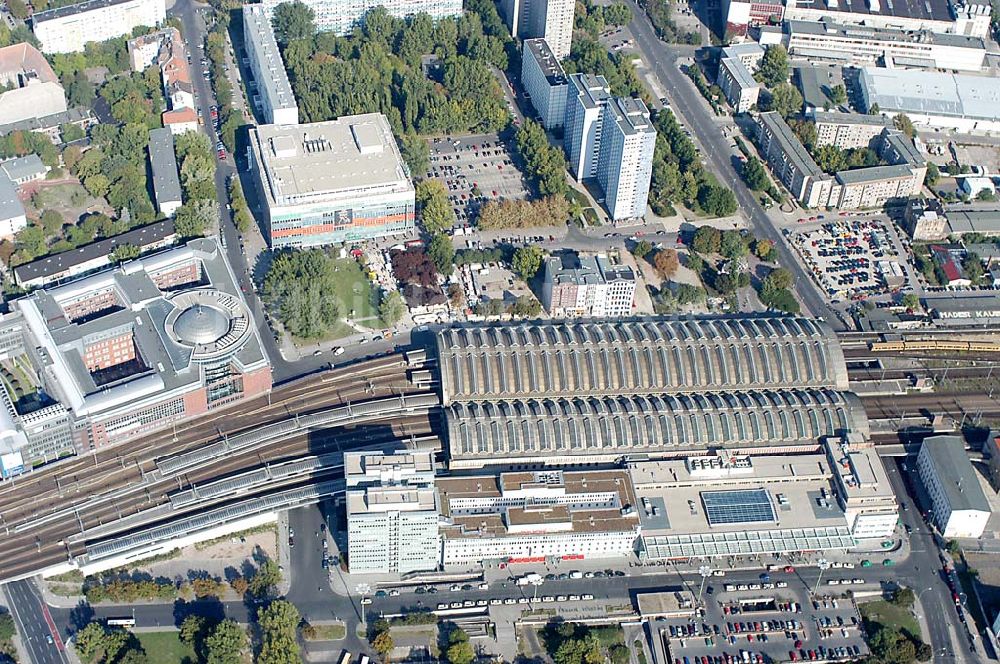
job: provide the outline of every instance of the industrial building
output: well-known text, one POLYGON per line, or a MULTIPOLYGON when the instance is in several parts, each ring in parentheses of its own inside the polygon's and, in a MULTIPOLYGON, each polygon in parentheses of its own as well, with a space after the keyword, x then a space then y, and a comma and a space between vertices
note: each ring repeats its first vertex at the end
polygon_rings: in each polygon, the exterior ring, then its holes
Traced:
POLYGON ((546 465, 574 462, 606 462, 632 455, 669 456, 726 445, 748 451, 800 451, 817 446, 820 438, 850 431, 867 436, 868 422, 857 398, 847 392, 846 368, 841 350, 826 325, 809 319, 767 316, 743 318, 647 319, 616 322, 540 323, 447 328, 438 334, 438 354, 451 467, 512 463, 546 465))
POLYGON ((635 274, 631 268, 612 261, 608 255, 582 256, 573 252, 546 257, 544 265, 542 304, 553 317, 581 317, 621 318, 632 314, 636 284, 635 274))
POLYGON ((971 207, 964 204, 958 204, 953 206, 948 206, 943 210, 948 224, 948 235, 962 235, 971 233, 980 234, 991 238, 1000 237, 1000 209, 994 209, 976 206, 971 207))
POLYGON ((512 37, 522 39, 545 39, 555 57, 560 61, 570 55, 574 22, 575 4, 574 0, 502 0, 500 4, 501 11, 512 37))
POLYGON ((641 218, 645 216, 650 187, 657 132, 651 121, 648 109, 640 99, 628 97, 611 99, 604 109, 597 166, 597 181, 604 193, 606 208, 612 220, 616 222, 641 218))
POLYGON ((148 149, 155 203, 158 211, 161 215, 172 217, 183 202, 175 151, 173 134, 167 127, 149 131, 149 142, 148 149))
POLYGON ((1000 131, 1000 81, 994 77, 868 67, 862 68, 859 80, 864 108, 867 112, 876 106, 881 113, 889 115, 905 113, 915 125, 966 133, 977 133, 1000 131))
POLYGON ((943 538, 978 538, 982 535, 991 514, 991 507, 980 483, 979 477, 967 455, 963 439, 959 436, 931 436, 924 440, 917 458, 917 469, 922 483, 932 503, 931 518, 943 538))
POLYGON ((406 574, 419 571, 433 571, 439 567, 441 555, 438 530, 439 513, 433 451, 398 451, 392 454, 377 452, 344 452, 344 473, 347 490, 345 498, 348 539, 348 563, 351 573, 406 574))
POLYGON ((494 561, 543 562, 550 559, 594 559, 632 556, 639 531, 639 519, 635 509, 635 497, 627 474, 621 470, 598 470, 571 472, 553 469, 536 471, 506 472, 499 475, 468 476, 439 478, 437 482, 442 512, 442 557, 444 566, 466 566, 494 561))
MULTIPOLYGON (((63 285, 40 289, 12 303, 12 311, 0 323, 5 343, 0 344, 0 357, 29 363, 39 383, 31 386, 41 395, 37 405, 60 412, 67 427, 60 432, 69 437, 78 452, 130 440, 184 418, 200 415, 271 390, 271 369, 247 305, 221 249, 212 239, 198 239, 178 248, 153 254, 63 285)), ((14 419, 3 422, 0 440, 22 437, 26 429, 14 419)), ((20 448, 1 452, 23 452, 26 460, 39 458, 36 441, 20 439, 20 448)), ((36 411, 17 412, 18 418, 30 418, 36 411)), ((60 433, 50 428, 48 435, 60 433)))
MULTIPOLYGON (((304 4, 314 11, 314 24, 317 30, 332 32, 341 36, 349 34, 354 28, 362 26, 366 14, 377 7, 384 7, 389 14, 397 18, 405 18, 423 13, 435 20, 451 17, 461 17, 463 10, 462 0, 305 0, 304 4)), ((275 8, 286 0, 264 0, 260 3, 268 23, 272 20, 275 8)))
POLYGON ((871 27, 842 24, 827 19, 819 21, 785 20, 784 33, 789 55, 815 62, 826 61, 844 65, 863 66, 883 66, 891 68, 909 68, 944 69, 977 72, 982 70, 985 61, 986 47, 983 38, 953 34, 871 27))
POLYGON ((928 0, 924 2, 892 2, 885 0, 786 0, 783 18, 788 20, 819 21, 832 19, 842 24, 867 28, 894 29, 906 31, 927 31, 939 34, 961 35, 985 39, 989 36, 990 4, 979 0, 928 0))
POLYGON ((20 287, 27 290, 79 277, 105 268, 111 264, 111 256, 117 247, 126 245, 136 247, 141 255, 173 245, 178 239, 172 219, 167 219, 134 229, 121 234, 64 252, 55 254, 17 266, 13 269, 14 281, 20 287))
POLYGON ((927 294, 922 299, 922 303, 931 315, 936 326, 946 327, 973 327, 986 328, 1000 324, 1000 297, 996 293, 977 291, 963 291, 940 294, 927 294))
POLYGON ((31 18, 32 29, 41 46, 41 50, 46 54, 82 52, 88 42, 100 42, 130 34, 134 28, 141 26, 156 27, 166 20, 166 0, 87 0, 79 3, 34 13, 31 18))
POLYGON ((298 109, 276 41, 269 14, 263 5, 248 5, 243 7, 244 41, 256 87, 255 101, 260 109, 266 124, 277 124, 294 125, 299 123, 298 109))
POLYGON ((833 497, 829 463, 823 454, 784 456, 748 456, 727 451, 712 454, 654 462, 635 462, 627 466, 634 487, 641 526, 639 558, 653 560, 784 554, 812 551, 845 550, 856 545, 843 510, 833 497))
POLYGON ((544 127, 549 130, 563 127, 565 122, 567 93, 569 85, 568 80, 559 62, 544 39, 528 39, 523 42, 521 80, 534 108, 538 113, 544 127))
POLYGON ((826 112, 817 110, 810 113, 815 125, 817 136, 816 147, 829 145, 842 149, 853 149, 870 147, 873 142, 884 130, 893 128, 893 122, 891 118, 881 115, 872 115, 851 113, 826 112))
POLYGON ((303 125, 260 125, 250 130, 251 169, 264 206, 265 234, 271 248, 304 247, 378 238, 412 232, 414 228, 415 192, 387 119, 382 114, 370 113, 303 125))
POLYGON ((35 48, 26 42, 0 48, 0 83, 3 87, 0 97, 0 126, 39 117, 67 112, 65 92, 58 78, 44 56, 35 48))
POLYGON ((717 82, 735 113, 746 113, 758 102, 761 86, 754 78, 752 73, 742 60, 725 56, 720 62, 717 82))

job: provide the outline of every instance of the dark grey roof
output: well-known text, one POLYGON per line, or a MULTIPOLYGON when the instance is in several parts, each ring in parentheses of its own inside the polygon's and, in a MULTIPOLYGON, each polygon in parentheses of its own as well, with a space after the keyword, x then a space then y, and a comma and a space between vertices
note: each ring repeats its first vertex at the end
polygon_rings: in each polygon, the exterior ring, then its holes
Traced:
POLYGON ((627 319, 618 321, 567 321, 447 327, 439 332, 437 342, 444 402, 568 396, 720 392, 738 386, 744 389, 826 388, 847 389, 847 376, 842 352, 830 328, 818 320, 790 316, 760 315, 752 316, 627 319))
POLYGON ((958 436, 931 436, 923 441, 921 452, 927 455, 933 466, 939 482, 952 510, 975 510, 991 512, 990 504, 983 491, 976 472, 969 459, 963 439, 958 436))
POLYGON ((131 1, 132 0, 86 0, 86 1, 33 14, 32 19, 33 24, 46 21, 109 7, 131 1))
POLYGON ((816 0, 809 7, 816 10, 825 10, 830 11, 832 17, 836 17, 837 13, 844 12, 863 14, 874 14, 881 17, 891 16, 928 19, 942 21, 952 21, 948 0, 882 0, 879 10, 872 11, 868 0, 816 0))
POLYGON ((528 39, 523 42, 523 49, 537 64, 539 68, 545 75, 549 86, 567 85, 568 81, 563 69, 558 60, 552 52, 547 42, 543 39, 528 39))
POLYGON ((33 261, 14 268, 15 280, 20 284, 57 274, 71 267, 103 256, 107 256, 118 246, 127 244, 141 248, 164 240, 175 234, 174 223, 171 218, 142 227, 133 229, 123 234, 96 242, 71 250, 33 261))
POLYGON ((167 127, 149 131, 149 152, 153 182, 153 186, 158 208, 162 206, 162 202, 182 202, 182 196, 174 147, 173 133, 167 127))
POLYGON ((0 136, 16 131, 35 131, 53 128, 64 124, 80 122, 92 117, 91 110, 82 108, 71 108, 66 111, 35 118, 30 118, 11 123, 0 125, 0 136))
POLYGON ((493 457, 508 458, 571 455, 620 455, 652 452, 667 453, 696 448, 743 447, 807 444, 813 447, 819 438, 848 430, 867 435, 868 425, 863 406, 854 394, 829 390, 789 390, 681 395, 610 396, 590 398, 528 399, 453 404, 446 410, 449 452, 453 459, 493 457))

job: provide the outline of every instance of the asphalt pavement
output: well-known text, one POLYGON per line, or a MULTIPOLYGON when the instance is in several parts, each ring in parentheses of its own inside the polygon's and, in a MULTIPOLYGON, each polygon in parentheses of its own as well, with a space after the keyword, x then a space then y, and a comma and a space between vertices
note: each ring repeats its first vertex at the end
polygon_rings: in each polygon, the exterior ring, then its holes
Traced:
POLYGON ((23 648, 27 652, 32 664, 69 664, 64 649, 64 633, 57 626, 54 617, 42 600, 33 580, 21 580, 5 584, 4 590, 23 648))
POLYGON ((644 13, 635 0, 628 0, 627 5, 633 10, 634 18, 628 25, 643 60, 656 75, 667 91, 673 111, 681 122, 691 129, 696 141, 703 147, 702 154, 723 183, 731 187, 741 208, 749 218, 756 236, 772 240, 778 252, 780 264, 791 271, 805 313, 824 318, 837 331, 847 328, 827 303, 824 296, 817 288, 811 278, 786 244, 779 229, 767 214, 752 191, 746 186, 731 159, 732 151, 700 94, 688 77, 679 69, 677 61, 678 54, 690 54, 690 47, 671 47, 658 38, 644 13))

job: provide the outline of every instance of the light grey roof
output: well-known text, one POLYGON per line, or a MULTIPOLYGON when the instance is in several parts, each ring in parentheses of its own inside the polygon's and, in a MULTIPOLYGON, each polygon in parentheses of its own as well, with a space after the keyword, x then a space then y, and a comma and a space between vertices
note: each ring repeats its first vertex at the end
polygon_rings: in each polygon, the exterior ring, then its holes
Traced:
POLYGON ((957 75, 944 73, 865 67, 861 73, 861 84, 868 93, 868 102, 877 104, 881 111, 895 111, 954 117, 991 120, 1000 120, 1000 79, 986 76, 957 75))
POLYGON ((0 174, 0 220, 5 220, 14 218, 25 215, 25 210, 21 201, 18 196, 16 187, 9 177, 5 174, 0 174))
POLYGON ((720 61, 720 65, 726 69, 741 89, 749 89, 755 87, 759 87, 759 85, 743 62, 737 58, 725 58, 720 61))
POLYGON ((899 43, 907 42, 921 44, 931 44, 983 49, 986 45, 981 38, 951 34, 940 34, 925 30, 903 30, 843 24, 828 20, 818 21, 786 20, 784 26, 785 32, 790 35, 797 33, 825 36, 829 38, 858 39, 899 43))
POLYGON ((796 168, 802 175, 817 177, 827 177, 825 174, 802 144, 786 122, 777 112, 772 111, 759 114, 759 121, 763 129, 768 130, 780 144, 782 153, 794 162, 796 168))
POLYGON ((26 178, 44 175, 48 169, 37 154, 30 154, 25 156, 5 161, 0 165, 13 182, 26 178))
POLYGON ((962 437, 945 435, 926 438, 923 442, 921 452, 925 454, 932 463, 938 480, 952 510, 974 510, 991 512, 990 504, 983 491, 976 472, 966 452, 962 437))
POLYGON ((725 391, 739 385, 743 389, 827 388, 847 389, 847 377, 843 354, 830 328, 818 320, 788 316, 764 315, 754 316, 630 319, 619 321, 567 321, 447 327, 438 333, 437 344, 444 402, 537 397, 643 394, 725 391))
POLYGON ((924 305, 929 309, 936 312, 949 314, 967 312, 971 314, 1000 311, 1000 295, 992 293, 973 292, 959 293, 954 292, 940 295, 928 295, 922 298, 924 305))
POLYGON ((764 49, 761 45, 755 42, 746 42, 733 45, 723 48, 722 53, 724 58, 739 58, 745 55, 763 55, 764 49))
POLYGON ((961 209, 946 208, 944 213, 949 225, 951 234, 980 233, 992 235, 1000 234, 1000 210, 990 209, 979 209, 975 208, 961 209))
POLYGON ((182 342, 194 345, 210 344, 219 340, 229 331, 231 324, 230 316, 217 308, 206 305, 198 304, 183 311, 178 317, 174 324, 174 330, 182 342))
POLYGON ((895 165, 876 166, 851 170, 840 171, 836 173, 836 179, 842 184, 855 184, 865 182, 896 178, 911 177, 912 173, 909 166, 903 164, 895 165))
POLYGON ((829 112, 820 110, 816 110, 811 113, 814 120, 817 124, 826 123, 840 125, 873 125, 887 127, 892 127, 893 123, 892 119, 882 115, 877 115, 854 113, 849 113, 829 112))
POLYGON ((91 110, 84 108, 71 108, 66 111, 35 118, 30 118, 11 123, 0 125, 0 137, 15 131, 36 131, 54 128, 64 124, 70 124, 84 121, 92 117, 91 110))
POLYGON ((169 128, 162 128, 149 131, 149 152, 154 192, 158 207, 167 202, 182 202, 182 195, 174 146, 173 134, 169 128))
POLYGON ((792 390, 681 395, 610 396, 590 398, 522 399, 493 402, 452 404, 446 411, 450 455, 453 459, 494 457, 507 458, 571 455, 621 455, 657 452, 662 453, 705 448, 815 444, 819 438, 848 430, 868 435, 868 423, 861 403, 854 394, 829 390, 792 390))
POLYGON ((569 75, 570 87, 568 94, 571 98, 576 97, 585 108, 596 108, 602 105, 604 101, 610 98, 609 85, 605 77, 601 75, 585 74, 578 73, 569 75))

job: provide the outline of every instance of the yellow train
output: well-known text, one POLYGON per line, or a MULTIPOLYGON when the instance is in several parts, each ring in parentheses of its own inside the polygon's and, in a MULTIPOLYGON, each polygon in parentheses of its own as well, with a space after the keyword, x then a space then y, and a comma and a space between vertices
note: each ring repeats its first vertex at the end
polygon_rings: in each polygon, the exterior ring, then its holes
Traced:
POLYGON ((873 352, 909 352, 916 351, 949 352, 990 353, 1000 352, 1000 343, 976 341, 936 340, 895 340, 872 342, 868 347, 873 352))

